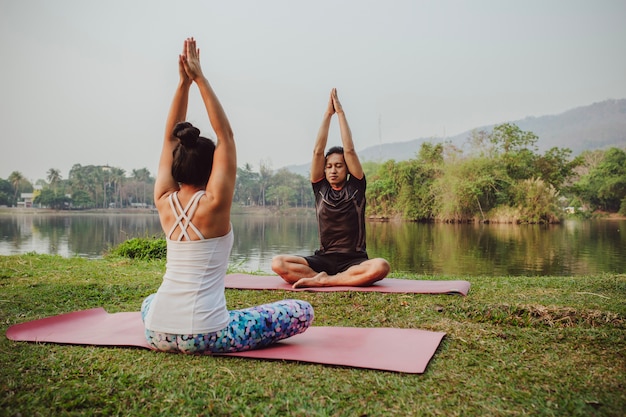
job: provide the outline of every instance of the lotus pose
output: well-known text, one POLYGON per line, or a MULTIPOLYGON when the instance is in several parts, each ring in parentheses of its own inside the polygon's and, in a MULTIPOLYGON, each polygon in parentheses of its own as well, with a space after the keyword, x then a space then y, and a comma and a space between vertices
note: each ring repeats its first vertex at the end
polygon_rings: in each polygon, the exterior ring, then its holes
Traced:
POLYGON ((354 147, 352 136, 344 111, 338 98, 336 89, 333 89, 315 142, 311 167, 311 180, 315 198, 320 244, 320 248, 312 256, 278 255, 272 259, 272 269, 295 288, 304 287, 337 286, 368 286, 386 277, 390 269, 389 263, 383 258, 369 259, 366 250, 365 217, 365 202, 366 180, 362 167, 354 147), (335 113, 338 118, 343 147, 332 147, 325 153, 331 119, 335 113))
POLYGON ((178 60, 180 78, 166 123, 165 137, 160 158, 154 195, 155 203, 167 242, 167 263, 163 280, 157 292, 147 297, 141 306, 147 340, 154 350, 190 353, 225 353, 259 348, 305 331, 313 321, 313 309, 309 303, 298 300, 285 300, 241 310, 227 310, 224 289, 224 282, 233 241, 230 213, 236 178, 236 148, 232 130, 222 106, 202 71, 196 41, 191 37, 184 42, 184 49, 178 60), (210 122, 217 137, 217 145, 211 140, 200 136, 200 131, 185 120, 190 88, 193 84, 197 86, 207 111, 210 122))

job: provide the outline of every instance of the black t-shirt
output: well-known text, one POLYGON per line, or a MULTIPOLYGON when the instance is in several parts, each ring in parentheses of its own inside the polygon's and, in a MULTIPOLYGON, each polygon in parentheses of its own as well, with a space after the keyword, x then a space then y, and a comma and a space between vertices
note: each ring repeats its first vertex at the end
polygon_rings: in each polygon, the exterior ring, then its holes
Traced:
POLYGON ((365 176, 360 180, 350 175, 343 188, 339 190, 333 189, 325 178, 312 184, 315 197, 316 210, 320 240, 319 254, 330 253, 343 253, 366 252, 365 219, 365 199, 366 181, 365 176))

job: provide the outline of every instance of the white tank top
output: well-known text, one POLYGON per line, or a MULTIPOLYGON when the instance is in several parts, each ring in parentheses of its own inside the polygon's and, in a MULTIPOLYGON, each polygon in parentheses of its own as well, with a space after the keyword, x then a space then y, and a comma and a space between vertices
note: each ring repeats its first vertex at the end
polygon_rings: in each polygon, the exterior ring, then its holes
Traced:
POLYGON ((190 334, 207 333, 219 330, 225 327, 229 321, 224 292, 224 279, 234 238, 232 225, 228 234, 217 238, 205 239, 191 221, 199 200, 205 191, 198 191, 183 210, 176 193, 171 194, 169 198, 171 208, 176 216, 176 222, 167 235, 167 263, 163 281, 152 302, 145 320, 145 328, 157 332, 177 334, 190 334), (189 237, 186 230, 190 226, 201 240, 182 240, 183 236, 189 237), (178 226, 182 230, 177 241, 169 239, 178 226))

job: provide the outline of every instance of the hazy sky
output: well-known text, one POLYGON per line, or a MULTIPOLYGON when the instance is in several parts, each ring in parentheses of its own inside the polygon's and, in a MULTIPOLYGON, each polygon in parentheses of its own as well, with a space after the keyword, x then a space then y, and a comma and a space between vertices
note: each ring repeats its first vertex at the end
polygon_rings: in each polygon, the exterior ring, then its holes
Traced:
MULTIPOLYGON (((425 1, 413 0, 366 1, 356 0, 275 1, 153 0, 0 0, 0 179, 17 170, 32 181, 46 177, 50 168, 59 169, 66 179, 73 164, 109 165, 127 170, 147 168, 155 175, 166 114, 178 79, 177 60, 184 38, 194 35, 200 48, 203 68, 231 119, 238 145, 238 166, 250 163, 256 171, 262 161, 275 168, 309 162, 313 142, 332 86, 337 88, 352 129, 357 150, 381 143, 406 141, 417 138, 450 136, 484 125, 561 112, 611 98, 626 98, 626 0, 425 1)), ((197 125, 206 136, 214 136, 196 90, 192 90, 188 120, 197 125)), ((333 120, 329 145, 339 144, 337 123, 333 120)))

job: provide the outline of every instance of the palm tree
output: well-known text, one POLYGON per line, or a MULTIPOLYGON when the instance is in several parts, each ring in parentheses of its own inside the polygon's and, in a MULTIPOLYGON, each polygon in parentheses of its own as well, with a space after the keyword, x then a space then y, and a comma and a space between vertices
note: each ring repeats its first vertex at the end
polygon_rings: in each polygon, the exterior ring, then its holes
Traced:
POLYGON ((55 193, 56 195, 56 189, 59 182, 61 181, 62 177, 61 178, 60 170, 54 168, 50 168, 47 173, 47 179, 50 184, 50 185, 55 193))
MULTIPOLYGON (((92 201, 93 207, 99 207, 99 202, 98 197, 99 191, 103 189, 104 184, 103 179, 104 173, 101 167, 93 165, 82 166, 79 164, 75 164, 71 169, 69 173, 69 178, 73 192, 82 190, 88 193, 92 201)), ((103 190, 100 198, 104 195, 106 190, 103 190)))
POLYGON ((120 208, 121 208, 123 204, 121 194, 122 186, 124 182, 125 178, 125 170, 120 168, 111 168, 111 178, 114 187, 113 194, 115 197, 120 208))
POLYGON ((14 204, 17 205, 17 193, 18 193, 21 182, 25 179, 23 175, 19 172, 17 171, 13 171, 8 178, 9 181, 12 185, 14 189, 14 204))
POLYGON ((146 168, 139 169, 133 169, 131 174, 134 181, 138 182, 142 184, 143 197, 142 202, 144 205, 146 202, 146 185, 150 180, 150 171, 146 168))
POLYGON ((259 173, 260 173, 260 182, 259 180, 261 204, 264 208, 265 204, 265 194, 273 173, 271 167, 271 163, 266 161, 261 161, 259 173))

